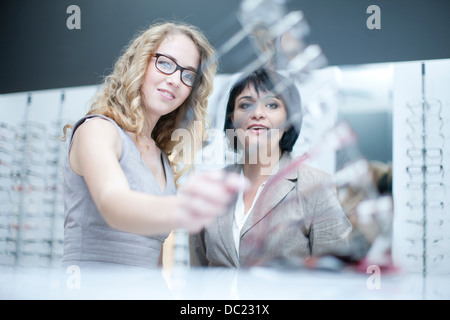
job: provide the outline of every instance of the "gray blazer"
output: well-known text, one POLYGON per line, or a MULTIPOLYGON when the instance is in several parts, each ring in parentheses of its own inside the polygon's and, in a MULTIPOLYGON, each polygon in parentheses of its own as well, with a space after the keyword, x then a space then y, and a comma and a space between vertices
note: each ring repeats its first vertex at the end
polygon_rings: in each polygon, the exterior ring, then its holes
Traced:
MULTIPOLYGON (((309 256, 316 256, 328 254, 348 244, 347 240, 352 228, 351 224, 346 217, 338 200, 335 187, 331 184, 331 176, 324 172, 303 164, 294 169, 280 175, 272 175, 267 181, 266 185, 257 200, 240 233, 240 246, 238 255, 235 247, 232 230, 235 206, 233 205, 211 225, 198 234, 191 237, 191 260, 194 265, 232 267, 266 266, 278 263, 290 263, 309 256)), ((290 154, 285 152, 279 162, 279 170, 283 170, 292 160, 290 154)), ((242 165, 234 165, 233 171, 240 172, 242 165)))

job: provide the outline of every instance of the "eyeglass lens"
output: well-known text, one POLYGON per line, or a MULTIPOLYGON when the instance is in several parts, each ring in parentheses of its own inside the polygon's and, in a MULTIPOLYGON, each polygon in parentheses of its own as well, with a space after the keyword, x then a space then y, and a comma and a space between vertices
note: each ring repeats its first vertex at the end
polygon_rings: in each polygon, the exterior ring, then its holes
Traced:
POLYGON ((179 68, 181 71, 181 81, 186 85, 190 87, 192 87, 195 81, 196 75, 197 74, 193 71, 188 69, 185 69, 181 67, 171 59, 165 56, 161 55, 159 55, 156 59, 156 68, 160 71, 166 74, 172 74, 178 70, 179 68))

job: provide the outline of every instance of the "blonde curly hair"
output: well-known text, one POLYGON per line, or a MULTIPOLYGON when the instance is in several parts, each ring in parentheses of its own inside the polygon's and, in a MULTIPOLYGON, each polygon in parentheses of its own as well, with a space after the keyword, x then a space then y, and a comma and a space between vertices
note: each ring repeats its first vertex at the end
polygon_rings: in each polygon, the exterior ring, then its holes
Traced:
MULTIPOLYGON (((214 78, 217 68, 214 58, 215 51, 203 33, 195 26, 183 23, 165 22, 157 22, 136 36, 125 49, 123 54, 117 61, 111 74, 106 76, 102 85, 94 97, 91 107, 87 115, 94 114, 102 114, 112 119, 124 130, 134 133, 137 137, 142 136, 145 128, 144 108, 142 103, 141 88, 149 61, 151 56, 166 37, 173 34, 183 34, 189 37, 198 48, 200 55, 199 77, 190 94, 183 104, 172 112, 161 117, 156 124, 152 132, 152 137, 156 143, 169 157, 176 181, 183 174, 193 167, 194 151, 202 147, 202 140, 206 125, 209 124, 207 112, 207 99, 212 91, 214 78), (188 139, 182 143, 189 145, 182 150, 193 150, 190 154, 190 159, 184 163, 182 169, 178 168, 182 158, 172 155, 172 150, 179 141, 172 141, 171 137, 174 130, 183 126, 188 131, 193 139, 188 139), (194 127, 195 122, 203 124, 199 133, 198 126, 194 127)), ((68 123, 64 128, 64 141, 66 138, 66 129, 74 127, 68 123)))

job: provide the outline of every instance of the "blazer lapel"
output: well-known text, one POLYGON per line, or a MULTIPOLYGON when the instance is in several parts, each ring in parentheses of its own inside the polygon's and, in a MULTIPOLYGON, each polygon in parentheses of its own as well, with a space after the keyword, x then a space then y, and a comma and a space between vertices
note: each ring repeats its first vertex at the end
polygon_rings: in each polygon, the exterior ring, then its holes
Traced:
MULTIPOLYGON (((229 255, 232 260, 237 267, 239 266, 239 259, 237 254, 232 230, 233 230, 234 214, 236 204, 235 200, 232 204, 224 214, 218 217, 217 221, 218 223, 219 234, 223 244, 229 255)), ((236 165, 231 165, 228 171, 240 172, 242 166, 236 165)))
MULTIPOLYGON (((297 178, 297 174, 296 170, 291 170, 293 171, 285 173, 282 177, 277 176, 276 173, 269 177, 264 188, 258 198, 250 215, 247 219, 241 231, 240 235, 241 237, 249 230, 269 213, 280 201, 284 199, 289 192, 294 188, 297 178)), ((281 170, 288 164, 291 159, 289 155, 283 155, 279 163, 279 170, 281 170)))

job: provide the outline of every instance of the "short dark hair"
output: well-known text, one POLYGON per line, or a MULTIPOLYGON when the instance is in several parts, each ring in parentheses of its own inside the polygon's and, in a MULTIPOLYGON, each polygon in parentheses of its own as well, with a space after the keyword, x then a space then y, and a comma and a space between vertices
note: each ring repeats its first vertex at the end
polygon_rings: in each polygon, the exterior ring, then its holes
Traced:
MULTIPOLYGON (((298 110, 299 118, 295 125, 291 125, 283 135, 279 143, 282 152, 286 151, 291 152, 299 136, 302 122, 301 109, 301 101, 300 94, 296 86, 285 77, 280 74, 271 71, 270 73, 265 69, 259 69, 248 74, 243 75, 232 87, 229 94, 226 111, 224 127, 224 132, 226 133, 228 129, 234 129, 233 123, 231 119, 234 112, 236 98, 248 87, 253 86, 258 94, 260 90, 264 92, 270 91, 273 92, 275 88, 275 83, 281 83, 286 84, 277 95, 283 102, 286 107, 287 118, 294 115, 290 113, 290 110, 298 110)), ((228 143, 233 145, 235 152, 237 149, 237 138, 233 137, 235 141, 228 141, 228 143)))

